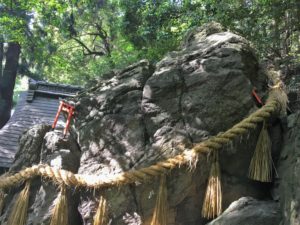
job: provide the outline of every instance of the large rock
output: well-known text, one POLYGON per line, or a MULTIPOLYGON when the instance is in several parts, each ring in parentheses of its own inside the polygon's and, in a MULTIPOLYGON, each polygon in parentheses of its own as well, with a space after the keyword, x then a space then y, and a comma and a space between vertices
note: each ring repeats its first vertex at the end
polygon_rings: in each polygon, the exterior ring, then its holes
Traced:
POLYGON ((50 125, 40 124, 42 125, 36 125, 32 127, 32 128, 28 130, 21 136, 20 141, 18 152, 16 153, 14 162, 10 169, 10 172, 16 172, 22 169, 30 166, 34 164, 38 164, 40 162, 40 158, 41 154, 40 153, 45 134, 49 131, 50 131, 51 127, 50 125))
MULTIPOLYGON (((80 151, 76 142, 71 135, 64 139, 61 131, 49 131, 51 127, 46 125, 39 125, 28 130, 21 139, 20 144, 19 154, 16 155, 15 161, 10 172, 15 172, 16 169, 20 169, 24 167, 28 167, 40 163, 44 163, 54 167, 71 171, 77 174, 78 167, 79 167, 80 151)), ((33 178, 30 190, 30 197, 29 204, 27 225, 49 225, 55 201, 58 195, 59 189, 56 185, 46 180, 39 178, 33 178)), ((75 225, 81 225, 82 223, 81 217, 77 209, 79 198, 78 194, 70 189, 67 193, 68 197, 69 217, 70 224, 75 225)), ((11 189, 5 200, 5 212, 0 219, 1 224, 5 225, 17 196, 23 185, 19 187, 11 189)))
MULTIPOLYGON (((179 154, 185 148, 189 148, 193 143, 198 142, 227 129, 245 117, 254 109, 255 105, 251 97, 251 91, 254 85, 260 90, 264 85, 265 76, 259 73, 259 66, 253 50, 245 39, 232 33, 222 31, 220 27, 207 26, 190 32, 182 50, 170 53, 156 65, 155 72, 147 61, 142 61, 122 71, 113 73, 113 77, 108 76, 100 80, 87 91, 82 93, 72 100, 76 103, 77 115, 75 125, 77 140, 82 152, 80 163, 79 173, 107 176, 129 170, 148 166, 160 160, 179 154), (177 143, 183 143, 184 147, 178 147, 177 143)), ((209 165, 206 156, 200 156, 196 169, 192 174, 183 168, 172 171, 168 177, 169 201, 170 210, 168 215, 169 223, 178 225, 182 224, 197 225, 207 223, 200 215, 209 171, 209 165)), ((258 198, 265 196, 268 190, 268 186, 246 179, 249 164, 256 141, 258 132, 253 132, 224 147, 221 154, 222 180, 224 199, 223 207, 225 208, 233 201, 243 196, 252 196, 258 198)), ((155 202, 159 182, 155 180, 151 183, 113 188, 101 191, 109 201, 109 215, 112 225, 131 224, 149 224, 155 202)), ((94 192, 86 192, 81 196, 80 211, 86 224, 91 224, 93 214, 97 205, 94 192)))
POLYGON ((281 215, 280 210, 279 203, 274 201, 258 201, 250 197, 244 197, 234 202, 225 210, 221 216, 206 225, 280 225, 281 219, 281 215))
POLYGON ((300 171, 300 114, 298 111, 297 113, 291 114, 288 118, 288 128, 285 133, 284 140, 284 146, 282 150, 278 164, 278 176, 274 190, 274 197, 280 199, 280 203, 283 217, 283 221, 282 225, 300 225, 300 181, 299 177, 300 171))
MULTIPOLYGON (((42 162, 58 168, 69 170, 75 173, 98 175, 104 177, 109 176, 133 169, 139 169, 180 153, 194 144, 226 130, 244 118, 256 108, 251 96, 251 90, 255 86, 263 95, 266 77, 260 70, 253 50, 245 39, 232 33, 223 31, 219 24, 211 24, 190 31, 185 39, 181 50, 169 54, 154 67, 145 59, 121 71, 114 71, 90 83, 88 88, 73 99, 76 109, 73 128, 70 135, 63 139, 61 131, 49 132, 50 127, 41 126, 28 131, 21 139, 20 150, 10 172, 15 172, 23 167, 42 162)), ((100 194, 105 196, 108 201, 109 225, 149 225, 155 203, 159 181, 155 179, 144 184, 135 184, 101 190, 79 189, 68 188, 68 200, 70 225, 91 225, 97 205, 97 199, 100 194)), ((200 154, 196 168, 192 172, 186 167, 175 169, 168 174, 167 181, 169 209, 167 217, 169 225, 207 225, 207 220, 201 218, 201 210, 210 168, 209 156, 200 154)), ((256 143, 259 127, 256 130, 236 139, 224 147, 220 152, 220 160, 222 175, 223 209, 227 208, 232 202, 243 196, 250 196, 260 199, 268 197, 270 186, 247 179, 248 168, 256 143)), ((33 180, 30 197, 28 225, 49 224, 50 216, 59 189, 53 183, 37 178, 33 180)), ((5 212, 0 220, 4 225, 13 204, 9 204, 21 187, 12 189, 6 200, 5 212)), ((262 204, 250 199, 245 201, 253 208, 262 204)), ((277 133, 272 129, 271 135, 275 138, 277 133)), ((278 154, 277 144, 272 148, 278 154)))

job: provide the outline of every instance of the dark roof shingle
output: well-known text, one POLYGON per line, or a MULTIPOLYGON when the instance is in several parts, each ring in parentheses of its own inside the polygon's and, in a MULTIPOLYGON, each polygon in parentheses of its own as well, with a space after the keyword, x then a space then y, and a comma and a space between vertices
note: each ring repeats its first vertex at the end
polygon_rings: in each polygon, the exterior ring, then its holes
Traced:
MULTIPOLYGON (((58 108, 59 104, 59 98, 62 97, 74 96, 81 88, 74 86, 57 84, 42 82, 39 81, 35 87, 31 83, 30 88, 27 92, 21 93, 19 100, 14 113, 11 118, 7 123, 0 131, 0 167, 8 167, 12 164, 15 155, 18 149, 19 143, 19 139, 23 132, 34 125, 43 123, 48 124, 52 124, 58 108)), ((63 117, 60 115, 60 121, 64 121, 63 117)))

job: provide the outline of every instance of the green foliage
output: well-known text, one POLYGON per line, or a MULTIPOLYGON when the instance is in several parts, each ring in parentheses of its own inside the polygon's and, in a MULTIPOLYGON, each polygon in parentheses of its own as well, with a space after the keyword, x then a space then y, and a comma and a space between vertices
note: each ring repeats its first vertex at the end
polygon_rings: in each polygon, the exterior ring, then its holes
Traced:
POLYGON ((300 44, 299 40, 300 34, 300 2, 297 0, 232 0, 227 1, 211 0, 172 1, 166 0, 156 1, 126 0, 121 5, 125 13, 123 21, 123 31, 131 42, 140 49, 144 50, 143 55, 150 59, 158 59, 168 51, 176 49, 185 32, 190 28, 194 26, 199 26, 210 21, 216 21, 222 24, 226 28, 239 33, 251 41, 261 57, 271 60, 279 60, 279 63, 285 63, 285 66, 290 66, 292 62, 299 61, 300 44))
POLYGON ((185 33, 191 28, 213 20, 219 22, 226 28, 239 33, 249 39, 258 50, 261 57, 266 57, 272 60, 277 59, 287 65, 299 63, 300 45, 299 41, 300 31, 300 6, 298 0, 230 0, 226 1, 212 0, 162 0, 158 1, 146 0, 103 0, 99 1, 83 0, 49 0, 45 1, 33 0, 22 0, 16 1, 0 0, 0 36, 5 42, 16 41, 22 45, 22 55, 20 65, 20 74, 25 75, 38 79, 44 79, 55 82, 82 84, 93 77, 100 76, 112 69, 122 68, 142 58, 146 58, 153 62, 160 60, 166 53, 177 49, 185 33))

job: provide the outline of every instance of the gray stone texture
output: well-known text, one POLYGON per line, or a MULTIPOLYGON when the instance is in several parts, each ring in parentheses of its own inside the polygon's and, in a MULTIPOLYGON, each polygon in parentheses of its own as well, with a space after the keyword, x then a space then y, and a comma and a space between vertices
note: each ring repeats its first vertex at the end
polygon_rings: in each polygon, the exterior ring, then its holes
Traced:
MULTIPOLYGON (((8 172, 12 173, 22 168, 27 167, 40 163, 44 163, 54 167, 71 171, 77 173, 79 165, 80 151, 76 142, 71 135, 64 139, 61 131, 49 131, 51 126, 39 125, 31 128, 23 135, 20 141, 20 147, 19 152, 11 170, 8 172)), ((53 208, 60 188, 46 179, 42 179, 38 177, 32 180, 32 184, 30 190, 30 197, 29 204, 27 225, 49 225, 53 208)), ((77 209, 79 198, 78 194, 73 190, 69 189, 67 193, 68 197, 69 217, 70 224, 75 225, 81 225, 82 223, 81 217, 77 209)), ((6 198, 4 212, 5 212, 0 219, 1 224, 5 225, 13 205, 17 197, 17 192, 18 194, 24 185, 19 186, 21 187, 12 188, 6 198)))
POLYGON ((280 211, 279 203, 274 201, 259 201, 253 198, 249 197, 244 197, 234 202, 216 219, 206 225, 280 225, 281 218, 280 211))
MULTIPOLYGON (((88 88, 69 101, 75 103, 76 112, 71 134, 64 139, 60 131, 48 132, 49 128, 33 128, 32 134, 22 137, 20 150, 12 170, 19 170, 23 165, 29 166, 40 162, 81 174, 90 174, 102 176, 109 176, 133 169, 141 168, 181 153, 184 149, 191 148, 194 143, 199 142, 226 130, 247 116, 256 108, 250 92, 255 85, 263 95, 266 77, 260 70, 253 50, 245 39, 232 33, 224 31, 218 24, 212 24, 189 31, 180 50, 170 53, 154 66, 145 60, 136 63, 121 71, 114 71, 101 78, 90 82, 88 88), (24 156, 26 152, 30 152, 30 160, 24 156)), ((70 225, 91 225, 100 193, 108 199, 109 225, 149 225, 155 203, 159 182, 157 178, 144 184, 135 184, 101 190, 75 189, 68 189, 70 225)), ((170 225, 207 225, 207 220, 201 218, 201 210, 210 168, 210 161, 208 155, 200 155, 195 169, 191 172, 188 167, 183 166, 170 172, 167 179, 169 209, 168 216, 170 225)), ((260 126, 258 128, 224 146, 220 154, 222 173, 223 209, 227 208, 232 202, 244 196, 251 196, 261 200, 268 195, 270 186, 247 179, 248 168, 255 146, 260 126)), ((31 194, 28 225, 47 224, 59 189, 50 182, 38 178, 33 181, 31 194)), ((7 204, 1 221, 5 221, 12 204, 7 204)), ((7 199, 8 203, 21 188, 13 189, 7 199)))
POLYGON ((51 127, 49 125, 45 125, 41 124, 43 125, 36 125, 24 132, 19 141, 19 147, 18 151, 15 156, 15 159, 12 166, 10 167, 10 171, 12 172, 16 172, 22 169, 32 165, 34 164, 38 164, 40 161, 40 153, 44 137, 47 132, 50 131, 51 127))
POLYGON ((300 113, 296 112, 288 117, 287 129, 285 133, 284 138, 283 148, 281 152, 279 160, 277 164, 278 172, 278 177, 275 182, 274 189, 274 198, 280 200, 280 204, 283 217, 282 225, 300 225, 300 181, 299 177, 300 171, 300 113))
MULTIPOLYGON (((259 70, 258 62, 249 44, 244 38, 229 32, 225 32, 219 27, 208 26, 190 31, 181 50, 170 53, 153 68, 147 61, 142 61, 122 71, 116 72, 94 82, 90 89, 73 99, 76 105, 77 117, 74 126, 77 133, 77 140, 82 152, 79 173, 84 174, 113 175, 127 170, 140 168, 180 153, 183 149, 191 147, 193 143, 198 142, 227 129, 245 117, 256 108, 250 94, 254 85, 261 89, 266 78, 259 70), (177 143, 184 143, 185 147, 177 147, 177 143)), ((182 224, 197 225, 207 223, 200 214, 210 166, 207 156, 201 155, 195 171, 191 173, 187 168, 176 169, 168 175, 169 205, 169 224, 182 224)), ((264 197, 268 191, 267 186, 247 179, 248 168, 256 141, 258 132, 253 131, 224 147, 221 154, 222 180, 225 208, 233 201, 243 196, 264 197)), ((109 214, 111 225, 140 224, 149 224, 155 203, 158 186, 158 180, 146 184, 132 185, 109 189, 102 192, 109 201, 109 214)), ((96 209, 97 203, 95 199, 99 194, 85 192, 81 197, 80 210, 86 224, 91 224, 93 213, 96 209)))

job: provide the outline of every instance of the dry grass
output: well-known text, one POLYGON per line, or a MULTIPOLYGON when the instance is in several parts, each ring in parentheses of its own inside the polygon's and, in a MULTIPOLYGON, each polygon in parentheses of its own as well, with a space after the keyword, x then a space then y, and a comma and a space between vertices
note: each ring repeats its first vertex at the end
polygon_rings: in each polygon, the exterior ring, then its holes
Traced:
POLYGON ((167 225, 167 213, 168 208, 167 195, 166 176, 164 175, 163 175, 161 177, 158 195, 157 196, 156 203, 152 219, 151 224, 152 225, 167 225))
MULTIPOLYGON (((218 156, 215 156, 215 158, 211 166, 211 167, 208 184, 206 191, 205 198, 203 204, 202 211, 202 215, 204 218, 211 219, 215 217, 220 215, 222 212, 222 200, 221 179, 221 174, 220 167, 218 159, 218 156)), ((214 153, 215 155, 218 153, 214 153)))
POLYGON ((93 225, 105 225, 107 221, 107 216, 106 218, 107 210, 107 204, 106 199, 102 196, 100 196, 98 208, 94 217, 94 221, 93 225))
POLYGON ((5 194, 1 189, 0 192, 0 215, 1 217, 2 213, 4 206, 5 194))
POLYGON ((24 188, 20 193, 15 203, 11 212, 8 220, 7 225, 25 225, 27 218, 27 212, 29 200, 30 182, 28 180, 24 188))
POLYGON ((62 185, 60 195, 56 203, 51 220, 51 221, 50 225, 68 225, 68 209, 67 202, 66 189, 65 185, 62 185))
POLYGON ((264 122, 260 135, 259 135, 255 151, 253 157, 252 157, 249 169, 249 173, 248 175, 251 179, 263 182, 271 182, 272 180, 272 165, 271 146, 271 142, 266 125, 264 122))

